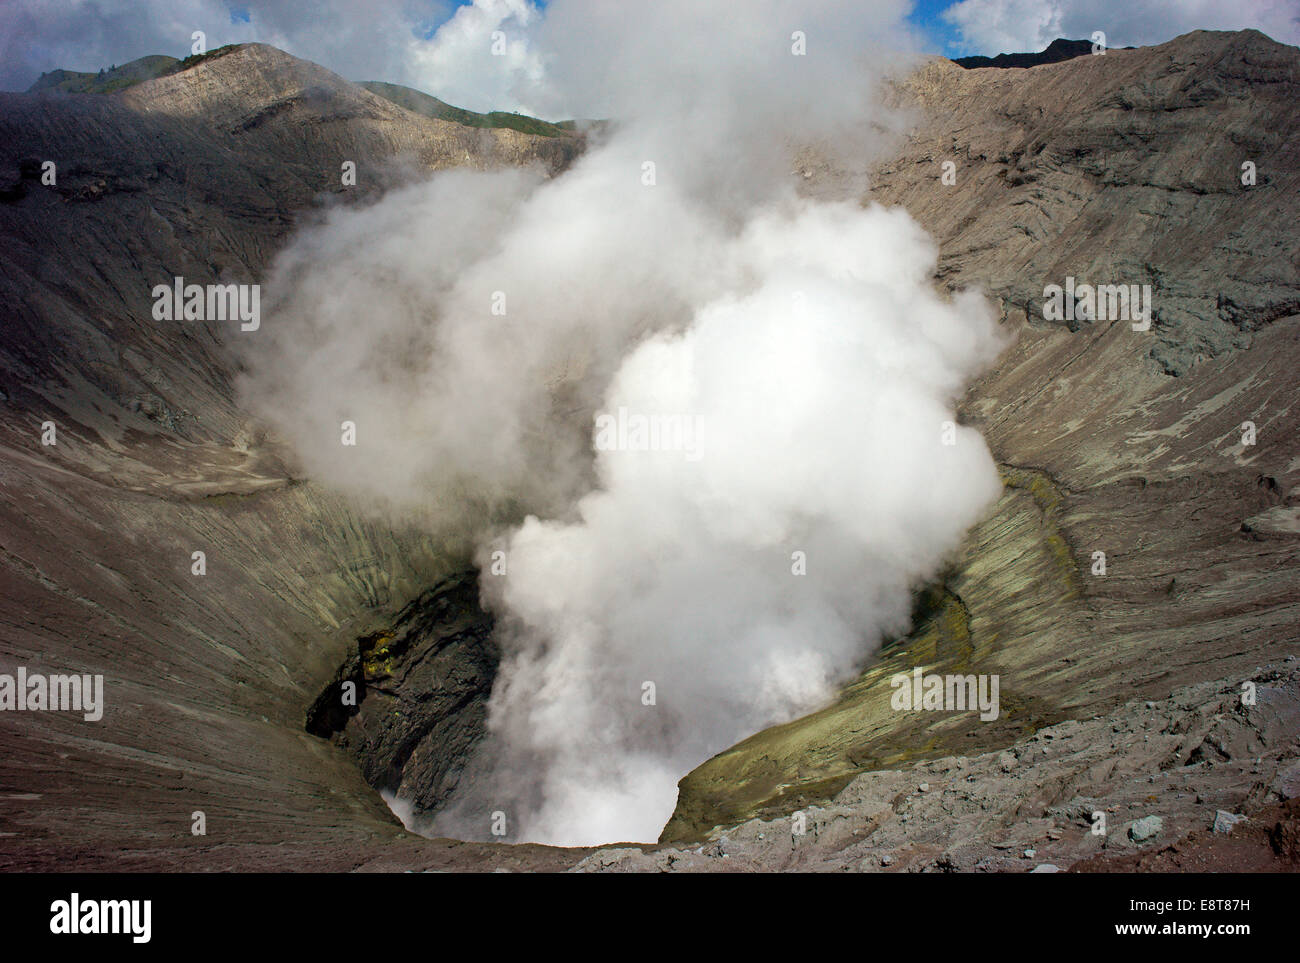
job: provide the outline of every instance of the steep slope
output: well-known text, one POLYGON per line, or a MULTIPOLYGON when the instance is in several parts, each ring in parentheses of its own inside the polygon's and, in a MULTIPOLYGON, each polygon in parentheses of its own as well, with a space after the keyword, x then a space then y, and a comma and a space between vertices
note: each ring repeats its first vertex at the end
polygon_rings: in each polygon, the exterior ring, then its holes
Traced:
MULTIPOLYGON (((115 422, 116 431, 226 445, 241 439, 242 416, 232 408, 227 340, 241 336, 235 325, 188 324, 159 329, 151 320, 153 284, 181 276, 196 283, 253 283, 300 216, 331 197, 342 202, 372 196, 413 172, 450 166, 536 163, 561 170, 581 147, 571 139, 538 138, 507 130, 476 130, 415 115, 324 70, 262 45, 251 45, 203 61, 186 72, 149 81, 109 97, 0 96, 0 173, 8 203, 0 204, 0 227, 10 242, 0 254, 0 296, 12 309, 0 350, 12 389, 1 387, 17 405, 87 424, 115 422), (342 185, 342 164, 357 164, 357 188, 342 185), (42 164, 56 164, 57 184, 41 184, 42 164), (76 408, 97 396, 105 417, 76 408), (75 238, 76 244, 50 244, 51 238, 75 238)), ((71 429, 59 457, 73 460, 85 455, 71 429)), ((115 463, 118 474, 133 467, 115 463)))
POLYGON ((1300 52, 1249 31, 1235 34, 1198 32, 1164 45, 1026 69, 967 71, 940 60, 911 78, 899 95, 917 111, 917 125, 896 158, 875 170, 871 199, 905 206, 941 244, 939 281, 951 288, 978 284, 999 299, 1017 342, 964 400, 962 417, 981 428, 1002 465, 1006 492, 996 508, 969 536, 945 584, 950 602, 819 714, 756 735, 688 775, 664 840, 690 839, 757 814, 770 816, 828 799, 861 772, 1004 746, 1041 726, 1102 713, 1135 699, 1162 699, 1181 686, 1248 673, 1300 646, 1300 385, 1300 271, 1293 226, 1300 215, 1300 52), (890 677, 920 664, 926 671, 999 674, 1005 716, 987 724, 970 714, 896 712, 890 709, 890 677), (1044 322, 1044 287, 1071 277, 1094 284, 1151 284, 1154 304, 1152 330, 1137 333, 1127 321, 1044 322), (1259 183, 1243 186, 1241 164, 1256 163, 1259 183), (956 184, 942 183, 944 160, 956 162, 956 184), (1255 445, 1241 444, 1246 421, 1256 425, 1255 445), (1094 575, 1095 552, 1106 553, 1106 575, 1094 575))
MULTIPOLYGON (((115 93, 145 81, 186 70, 246 48, 250 45, 230 45, 181 60, 165 55, 146 56, 126 64, 90 72, 56 69, 42 74, 28 89, 27 93, 115 93)), ((406 86, 376 81, 362 81, 357 85, 401 107, 423 116, 475 128, 504 128, 527 134, 552 137, 575 136, 575 125, 571 122, 555 124, 517 113, 497 111, 484 114, 452 106, 432 96, 406 86)))
MULTIPOLYGON (((400 837, 402 830, 345 755, 303 730, 303 714, 354 642, 444 575, 455 550, 399 524, 383 524, 298 478, 233 401, 238 323, 154 321, 151 289, 179 275, 198 283, 256 283, 291 230, 326 204, 361 201, 414 174, 455 165, 537 164, 561 170, 576 153, 576 143, 504 130, 478 130, 413 114, 316 66, 254 44, 203 59, 191 68, 107 95, 0 94, 0 411, 0 669, 104 674, 107 709, 96 724, 60 712, 0 714, 0 866, 103 866, 352 867, 400 837), (357 163, 357 188, 342 186, 341 164, 357 163), (191 836, 192 813, 206 813, 207 836, 191 836), (42 445, 44 422, 56 425, 56 445, 42 445), (206 553, 206 574, 193 574, 195 551, 206 553), (45 161, 55 162, 56 183, 41 182, 45 161)), ((531 859, 525 849, 499 853, 500 866, 531 859)), ((437 863, 436 844, 408 841, 437 863)), ((446 860, 468 859, 474 848, 458 847, 446 860)))
MULTIPOLYGON (((1298 680, 1284 658, 1300 641, 1300 452, 1296 451, 1297 265, 1293 236, 1300 195, 1294 50, 1251 34, 1191 34, 1166 45, 1026 69, 970 70, 936 61, 898 89, 917 122, 894 158, 874 170, 872 198, 906 206, 940 243, 940 285, 980 284, 1000 300, 1017 342, 963 402, 963 418, 981 426, 1002 465, 1005 492, 919 608, 925 618, 823 712, 756 735, 689 774, 665 840, 713 839, 709 846, 595 853, 583 868, 862 868, 864 860, 912 868, 1012 868, 993 851, 1061 836, 1061 862, 1093 854, 1083 807, 1150 808, 1185 830, 1205 805, 1263 806, 1293 783, 1298 680), (889 675, 915 667, 1001 675, 1003 715, 988 724, 955 714, 891 712, 889 675), (1092 283, 1152 284, 1154 325, 1044 321, 1043 288, 1071 276, 1092 283), (808 808, 814 845, 791 839, 787 813, 808 808), (1260 687, 1258 710, 1233 701, 1245 679, 1260 687), (1257 184, 1240 184, 1244 160, 1257 164, 1257 184), (1095 551, 1107 553, 1107 575, 1092 575, 1095 551), (1257 425, 1256 445, 1240 443, 1245 420, 1257 425), (956 162, 956 184, 940 180, 947 159, 956 162)), ((444 739, 441 719, 421 714, 413 731, 391 723, 439 665, 386 664, 385 631, 401 649, 490 673, 480 625, 425 619, 464 557, 407 525, 382 522, 296 476, 287 458, 233 402, 238 324, 152 321, 150 288, 161 280, 256 282, 290 231, 326 204, 360 202, 414 174, 452 165, 537 164, 558 172, 577 155, 580 140, 470 127, 420 115, 273 49, 253 44, 109 95, 0 95, 0 620, 0 668, 104 673, 108 708, 98 724, 60 713, 0 714, 0 867, 559 868, 586 853, 407 839, 349 756, 304 729, 305 713, 329 683, 356 669, 377 688, 353 716, 314 727, 346 736, 377 786, 409 778, 436 796, 456 773, 437 759, 406 771, 402 762, 444 739), (357 162, 357 188, 342 186, 341 164, 357 162), (57 424, 58 445, 41 445, 42 422, 57 424), (207 836, 190 834, 196 811, 207 815, 207 836), (206 552, 206 575, 192 574, 192 552, 206 552), (56 163, 57 183, 42 184, 43 162, 56 163)), ((850 181, 811 163, 804 180, 817 194, 848 196, 850 181)), ((482 693, 455 680, 437 699, 473 705, 482 693)))

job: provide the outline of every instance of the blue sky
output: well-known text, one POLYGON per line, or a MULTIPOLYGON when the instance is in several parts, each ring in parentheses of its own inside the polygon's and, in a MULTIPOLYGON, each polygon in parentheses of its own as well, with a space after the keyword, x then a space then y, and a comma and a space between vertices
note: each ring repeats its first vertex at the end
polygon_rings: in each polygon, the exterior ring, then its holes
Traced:
MULTIPOLYGON (((381 79, 422 88, 473 109, 511 108, 510 87, 485 73, 484 60, 490 32, 502 27, 513 38, 509 57, 488 64, 495 76, 503 64, 524 75, 533 68, 526 37, 551 0, 335 0, 0 0, 0 90, 24 90, 44 71, 59 68, 90 71, 150 54, 189 55, 193 31, 204 31, 208 47, 252 41, 268 43, 355 80, 381 79)), ((1093 31, 1104 30, 1109 46, 1160 44, 1194 29, 1235 30, 1254 27, 1282 43, 1300 45, 1300 0, 913 0, 910 21, 926 52, 951 56, 1040 51, 1056 38, 1090 39, 1093 31)), ((749 0, 714 0, 739 17, 761 9, 749 0)), ((878 2, 898 10, 899 0, 858 0, 866 18, 878 2)), ((656 3, 660 0, 594 0, 611 4, 656 3)))
MULTIPOLYGON (((917 0, 910 19, 928 41, 932 52, 948 55, 961 55, 970 51, 961 48, 958 35, 952 25, 940 17, 941 12, 953 5, 954 0, 917 0)), ((1018 51, 972 51, 992 55, 1002 52, 1020 52, 1018 51)))
MULTIPOLYGON (((960 41, 959 35, 952 24, 942 19, 940 13, 955 4, 958 0, 916 0, 910 19, 928 42, 927 51, 949 55, 960 55, 970 52, 986 52, 968 50, 960 41)), ((430 38, 443 21, 424 21, 417 33, 422 39, 430 38)), ((469 6, 473 0, 459 0, 455 6, 469 6)), ((537 6, 544 9, 546 5, 545 0, 539 0, 537 6)), ((1005 51, 986 51, 990 55, 1005 51)), ((241 11, 246 18, 247 12, 241 11)))

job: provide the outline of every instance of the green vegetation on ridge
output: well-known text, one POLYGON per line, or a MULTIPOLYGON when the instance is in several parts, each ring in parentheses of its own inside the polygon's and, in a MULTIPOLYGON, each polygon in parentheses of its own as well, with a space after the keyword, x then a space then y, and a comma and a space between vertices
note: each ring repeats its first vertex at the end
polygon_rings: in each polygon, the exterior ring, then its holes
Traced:
POLYGON ((44 73, 28 88, 28 92, 56 91, 66 93, 109 94, 123 90, 145 81, 182 72, 202 62, 218 58, 239 49, 239 43, 216 48, 203 54, 196 54, 181 60, 165 55, 149 55, 120 66, 114 65, 95 72, 83 72, 58 69, 44 73))
MULTIPOLYGON (((150 79, 176 74, 239 49, 242 45, 232 44, 181 59, 163 55, 145 56, 122 66, 114 65, 96 72, 86 72, 58 69, 44 73, 28 89, 28 93, 57 92, 73 94, 109 94, 118 92, 150 79)), ((518 113, 495 111, 484 114, 452 106, 432 96, 405 86, 374 81, 358 83, 362 87, 401 107, 423 116, 477 128, 505 128, 532 135, 548 137, 571 137, 578 129, 575 121, 552 123, 518 113)))
POLYGON ((112 93, 135 85, 146 80, 166 75, 179 63, 176 58, 160 55, 145 56, 122 66, 115 65, 97 72, 83 72, 58 69, 43 74, 29 87, 28 92, 57 91, 68 93, 112 93))
POLYGON ((527 134, 550 137, 569 136, 575 127, 574 122, 551 123, 521 114, 498 111, 482 114, 449 105, 435 97, 409 87, 381 82, 358 82, 360 86, 404 108, 420 115, 472 127, 487 128, 508 128, 527 134))

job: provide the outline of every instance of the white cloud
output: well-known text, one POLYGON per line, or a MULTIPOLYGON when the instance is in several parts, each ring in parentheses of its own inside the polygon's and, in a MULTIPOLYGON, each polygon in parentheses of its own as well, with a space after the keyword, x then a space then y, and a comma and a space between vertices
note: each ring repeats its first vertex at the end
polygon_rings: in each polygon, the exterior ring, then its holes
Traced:
MULTIPOLYGON (((350 0, 10 0, 0 4, 0 89, 26 89, 40 72, 58 67, 90 71, 153 53, 187 56, 193 31, 204 30, 209 48, 235 42, 265 42, 322 65, 352 80, 382 80, 417 87, 456 105, 476 110, 518 110, 557 119, 575 115, 602 116, 610 112, 607 92, 576 82, 591 79, 593 66, 608 67, 590 40, 620 20, 632 27, 652 16, 653 3, 620 3, 575 12, 564 4, 544 9, 533 0, 477 0, 460 7, 451 0, 370 0, 363 9, 350 0), (504 34, 504 53, 492 54, 494 30, 504 34), (231 11, 247 11, 247 23, 231 11)), ((1101 29, 1112 46, 1161 43, 1193 29, 1258 29, 1281 42, 1300 44, 1300 0, 984 0, 959 0, 943 14, 961 36, 957 52, 990 54, 1041 50, 1055 38, 1086 39, 1101 29)), ((770 25, 755 15, 738 16, 727 6, 701 18, 701 32, 674 38, 671 47, 630 51, 636 56, 676 59, 683 70, 708 72, 707 54, 721 34, 760 40, 770 25)), ((890 0, 890 14, 906 7, 904 0, 890 0)), ((637 64, 628 64, 622 77, 637 76, 637 64)))
POLYGON ((0 4, 0 89, 26 89, 41 72, 57 68, 89 71, 156 53, 182 57, 190 55, 193 31, 203 31, 208 49, 231 43, 263 42, 322 65, 352 80, 384 80, 409 84, 419 79, 415 51, 432 42, 423 39, 424 25, 441 23, 453 12, 453 0, 369 0, 363 7, 350 0, 311 0, 307 3, 278 0, 6 0, 0 4), (247 23, 236 11, 247 11, 247 23))
POLYGON ((411 64, 410 71, 419 88, 433 93, 447 102, 473 110, 516 109, 528 111, 527 89, 540 81, 543 73, 540 59, 529 43, 527 31, 539 19, 538 9, 528 0, 475 0, 472 4, 462 7, 426 42, 412 42, 410 46, 411 64))
POLYGON ((1110 46, 1159 44, 1196 29, 1221 30, 1258 29, 1281 43, 1300 44, 1300 3, 1295 0, 1122 0, 961 0, 942 14, 960 32, 962 52, 995 55, 999 53, 1040 51, 1056 38, 1089 39, 1094 31, 1103 31, 1110 46))
POLYGON ((300 3, 267 0, 16 0, 0 4, 0 89, 25 89, 43 72, 56 68, 91 71, 154 54, 188 57, 194 31, 204 32, 207 50, 230 43, 261 42, 319 64, 351 80, 378 80, 414 86, 453 104, 475 110, 529 110, 528 93, 542 78, 542 64, 527 36, 540 22, 539 8, 530 0, 477 0, 459 8, 452 0, 371 0, 362 8, 351 0, 312 0, 300 3), (504 34, 501 54, 493 54, 493 33, 504 34))

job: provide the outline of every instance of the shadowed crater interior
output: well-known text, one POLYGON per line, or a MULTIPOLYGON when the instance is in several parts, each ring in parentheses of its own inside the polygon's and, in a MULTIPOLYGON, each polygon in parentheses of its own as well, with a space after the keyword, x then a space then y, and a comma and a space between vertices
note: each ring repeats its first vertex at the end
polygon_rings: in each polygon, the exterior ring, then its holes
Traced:
POLYGON ((367 782, 377 789, 390 791, 424 813, 435 811, 456 787, 466 763, 485 730, 486 706, 499 661, 499 652, 492 639, 493 617, 480 608, 476 572, 471 570, 453 575, 426 591, 401 610, 389 628, 358 638, 356 648, 307 711, 306 731, 331 740, 354 756, 367 782))

